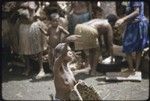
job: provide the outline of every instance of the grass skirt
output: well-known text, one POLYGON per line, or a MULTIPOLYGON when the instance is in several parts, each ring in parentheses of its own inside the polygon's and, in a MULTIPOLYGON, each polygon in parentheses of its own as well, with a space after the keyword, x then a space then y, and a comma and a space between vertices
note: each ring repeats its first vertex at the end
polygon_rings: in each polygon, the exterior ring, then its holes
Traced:
POLYGON ((75 50, 82 50, 94 48, 98 48, 99 46, 98 40, 97 36, 98 34, 97 30, 92 27, 89 26, 84 24, 78 24, 75 29, 75 34, 77 35, 81 35, 81 39, 80 37, 79 41, 75 42, 75 50))

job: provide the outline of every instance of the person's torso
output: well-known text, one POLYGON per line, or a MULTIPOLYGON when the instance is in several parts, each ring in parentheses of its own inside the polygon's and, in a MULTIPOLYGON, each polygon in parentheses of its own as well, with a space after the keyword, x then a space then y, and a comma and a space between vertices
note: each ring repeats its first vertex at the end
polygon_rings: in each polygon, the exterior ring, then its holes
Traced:
POLYGON ((61 41, 61 35, 62 33, 58 27, 56 29, 50 28, 49 33, 48 31, 49 36, 49 40, 48 44, 52 47, 55 48, 61 41))
POLYGON ((55 73, 54 77, 54 81, 56 89, 56 96, 63 99, 67 99, 69 96, 70 92, 73 88, 75 84, 75 79, 71 71, 71 70, 66 69, 62 67, 59 71, 55 70, 54 71, 54 75, 55 73))

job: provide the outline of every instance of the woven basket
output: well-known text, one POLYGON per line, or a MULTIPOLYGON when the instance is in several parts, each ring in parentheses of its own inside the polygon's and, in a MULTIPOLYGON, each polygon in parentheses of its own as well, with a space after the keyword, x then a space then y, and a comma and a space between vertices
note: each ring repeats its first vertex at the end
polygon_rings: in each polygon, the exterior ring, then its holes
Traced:
POLYGON ((70 94, 70 99, 73 100, 87 100, 85 101, 90 100, 101 100, 100 96, 99 95, 94 88, 87 85, 86 83, 79 81, 74 87, 74 88, 70 94))

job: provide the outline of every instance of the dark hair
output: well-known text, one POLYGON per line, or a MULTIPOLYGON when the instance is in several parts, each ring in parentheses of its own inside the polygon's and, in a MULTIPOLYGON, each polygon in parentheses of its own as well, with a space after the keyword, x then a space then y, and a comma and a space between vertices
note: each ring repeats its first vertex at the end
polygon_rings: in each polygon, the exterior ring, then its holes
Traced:
POLYGON ((67 47, 66 48, 66 43, 60 43, 55 47, 55 51, 54 54, 55 58, 56 58, 62 54, 63 54, 67 47))
POLYGON ((110 14, 105 18, 109 20, 107 21, 112 24, 116 24, 114 23, 118 20, 118 16, 114 14, 110 14))
POLYGON ((60 17, 58 13, 54 13, 50 14, 50 20, 59 18, 60 17))

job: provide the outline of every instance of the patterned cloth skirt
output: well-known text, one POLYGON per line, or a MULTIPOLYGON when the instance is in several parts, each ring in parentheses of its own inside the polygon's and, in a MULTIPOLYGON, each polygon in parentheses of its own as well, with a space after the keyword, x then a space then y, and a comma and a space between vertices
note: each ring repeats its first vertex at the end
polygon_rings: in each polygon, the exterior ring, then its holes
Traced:
POLYGON ((40 26, 44 28, 45 27, 46 27, 43 22, 39 21, 35 22, 31 23, 33 24, 20 24, 19 31, 19 54, 28 55, 32 55, 36 54, 45 50, 46 48, 46 38, 41 32, 39 29, 40 26), (44 48, 45 46, 45 49, 44 48))
POLYGON ((78 42, 77 40, 75 43, 75 50, 84 50, 94 48, 98 48, 99 46, 98 40, 97 36, 98 34, 97 30, 92 27, 85 24, 77 24, 77 26, 75 28, 75 35, 81 35, 81 37, 78 42))
POLYGON ((148 46, 149 42, 148 27, 148 23, 149 23, 147 19, 144 19, 144 20, 133 22, 127 25, 123 38, 123 52, 127 53, 138 52, 142 51, 144 48, 148 46))

